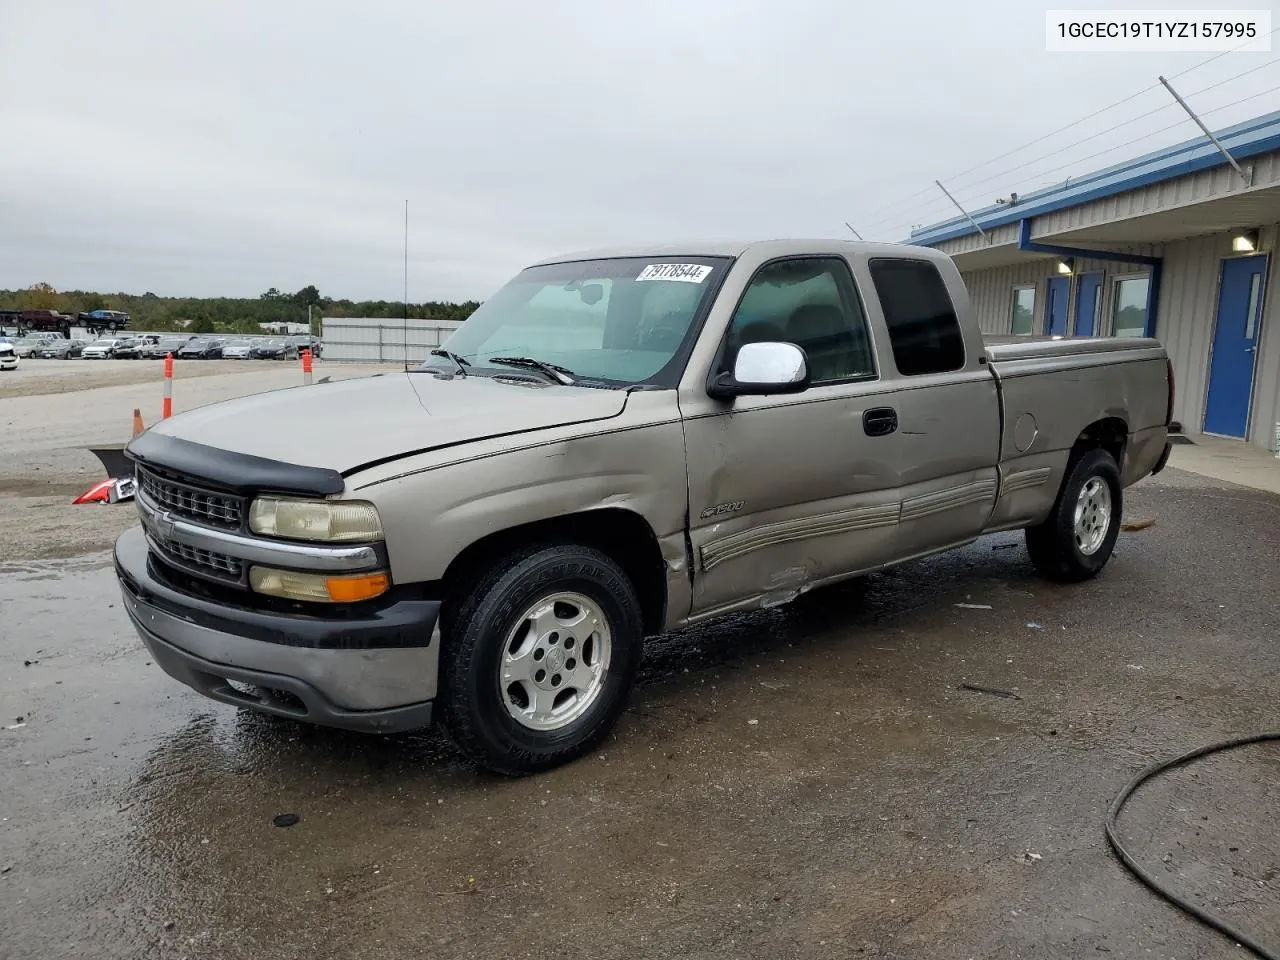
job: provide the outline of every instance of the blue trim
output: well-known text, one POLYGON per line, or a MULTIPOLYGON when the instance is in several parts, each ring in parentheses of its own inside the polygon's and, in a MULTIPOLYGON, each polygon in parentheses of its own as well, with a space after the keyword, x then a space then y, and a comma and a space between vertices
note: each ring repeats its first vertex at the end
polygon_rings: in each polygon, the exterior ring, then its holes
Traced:
MULTIPOLYGON (((1015 205, 993 205, 972 214, 974 220, 986 230, 1064 209, 1226 164, 1226 160, 1208 138, 1199 137, 1021 197, 1015 205)), ((1280 150, 1280 110, 1214 133, 1237 161, 1280 150)), ((928 246, 978 232, 966 218, 956 217, 913 232, 905 243, 928 246)))
MULTIPOLYGON (((1145 264, 1151 267, 1148 292, 1147 311, 1144 336, 1154 337, 1157 326, 1157 316, 1163 268, 1163 257, 1106 251, 1034 242, 1031 238, 1031 219, 1024 219, 1020 222, 1018 245, 1019 250, 1086 259, 1145 264)), ((1102 318, 1095 317, 1095 332, 1102 318)))

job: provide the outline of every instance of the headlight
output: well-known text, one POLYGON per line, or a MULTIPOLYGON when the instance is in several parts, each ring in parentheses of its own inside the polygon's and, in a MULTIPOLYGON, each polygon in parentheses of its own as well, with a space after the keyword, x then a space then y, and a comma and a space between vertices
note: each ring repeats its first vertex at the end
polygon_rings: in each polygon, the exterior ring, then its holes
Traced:
POLYGON ((374 598, 386 592, 390 585, 390 577, 384 572, 373 572, 354 575, 332 576, 253 566, 249 572, 251 586, 256 592, 295 600, 329 603, 352 603, 374 598))
POLYGON ((249 526, 252 531, 262 535, 289 539, 334 542, 369 542, 383 540, 383 531, 377 511, 372 504, 361 501, 336 500, 332 501, 273 498, 258 498, 251 503, 249 514, 249 526))

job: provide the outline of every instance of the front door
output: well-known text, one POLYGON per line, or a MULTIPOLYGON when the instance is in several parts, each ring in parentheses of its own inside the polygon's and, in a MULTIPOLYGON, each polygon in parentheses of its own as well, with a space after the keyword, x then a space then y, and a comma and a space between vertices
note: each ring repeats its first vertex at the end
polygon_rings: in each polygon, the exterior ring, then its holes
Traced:
POLYGON ((779 259, 758 268, 732 317, 719 368, 731 369, 737 350, 748 342, 792 342, 802 347, 808 359, 812 385, 798 394, 738 397, 728 404, 690 400, 684 409, 694 587, 693 615, 715 612, 761 596, 784 601, 818 580, 884 563, 894 555, 899 506, 897 484, 902 435, 894 421, 898 392, 879 379, 867 323, 846 261, 837 257, 779 259))
POLYGON ((1080 276, 1077 286, 1075 336, 1090 337, 1095 335, 1097 321, 1101 313, 1101 302, 1103 287, 1103 275, 1099 273, 1088 273, 1080 276))
POLYGON ((1213 341, 1208 393, 1203 428, 1206 433, 1242 439, 1246 437, 1254 377, 1256 354, 1260 334, 1267 255, 1225 259, 1222 265, 1216 322, 1213 341))
POLYGON ((1047 285, 1046 314, 1046 334, 1052 336, 1067 336, 1070 277, 1064 276, 1049 278, 1047 285))

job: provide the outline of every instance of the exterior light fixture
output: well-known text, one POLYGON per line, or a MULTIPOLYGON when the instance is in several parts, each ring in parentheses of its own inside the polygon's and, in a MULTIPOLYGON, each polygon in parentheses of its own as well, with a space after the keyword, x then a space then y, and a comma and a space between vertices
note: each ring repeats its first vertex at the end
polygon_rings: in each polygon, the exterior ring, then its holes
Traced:
POLYGON ((1057 267, 1057 272, 1062 275, 1072 275, 1074 263, 1072 258, 1068 258, 1058 262, 1057 267))
POLYGON ((1259 245, 1259 232, 1257 229, 1240 231, 1232 239, 1232 251, 1239 253, 1249 253, 1256 252, 1259 245))

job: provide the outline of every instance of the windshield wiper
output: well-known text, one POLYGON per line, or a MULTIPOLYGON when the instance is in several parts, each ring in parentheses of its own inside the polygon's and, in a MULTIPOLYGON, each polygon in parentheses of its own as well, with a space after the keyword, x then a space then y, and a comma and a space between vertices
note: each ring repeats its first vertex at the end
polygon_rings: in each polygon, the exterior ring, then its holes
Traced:
POLYGON ((573 371, 566 368, 530 357, 491 357, 487 362, 537 370, 553 381, 563 385, 570 385, 575 383, 573 371))
POLYGON ((440 348, 430 350, 431 355, 443 357, 453 362, 458 367, 458 375, 465 377, 467 373, 465 368, 471 364, 462 357, 448 350, 440 348))

